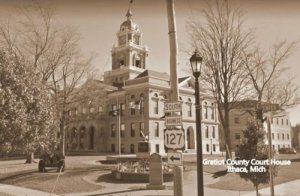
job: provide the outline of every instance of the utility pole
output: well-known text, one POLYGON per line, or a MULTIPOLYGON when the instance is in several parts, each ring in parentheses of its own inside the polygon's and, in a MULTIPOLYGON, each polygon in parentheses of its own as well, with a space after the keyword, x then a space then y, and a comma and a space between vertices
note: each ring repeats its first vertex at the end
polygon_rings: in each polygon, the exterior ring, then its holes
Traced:
MULTIPOLYGON (((166 0, 167 7, 168 23, 169 35, 170 57, 170 87, 171 91, 170 100, 172 102, 178 101, 178 87, 177 66, 177 45, 176 28, 175 17, 174 0, 166 0)), ((174 196, 183 196, 183 167, 181 166, 176 166, 178 165, 174 166, 174 196)))

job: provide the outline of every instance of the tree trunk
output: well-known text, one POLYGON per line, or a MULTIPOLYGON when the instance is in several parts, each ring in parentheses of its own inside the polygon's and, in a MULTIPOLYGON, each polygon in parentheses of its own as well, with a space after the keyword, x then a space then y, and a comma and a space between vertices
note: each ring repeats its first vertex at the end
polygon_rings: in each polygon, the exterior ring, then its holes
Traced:
POLYGON ((59 137, 60 141, 60 152, 62 156, 65 156, 65 115, 66 115, 64 111, 62 114, 62 115, 60 123, 60 139, 59 137))
POLYGON ((34 159, 34 153, 33 152, 29 154, 28 153, 26 160, 25 164, 26 163, 27 164, 36 163, 36 161, 34 159))
POLYGON ((225 102, 224 107, 224 120, 225 118, 224 126, 225 138, 227 147, 226 150, 226 159, 232 158, 231 145, 230 131, 229 120, 229 112, 228 105, 227 107, 225 102))

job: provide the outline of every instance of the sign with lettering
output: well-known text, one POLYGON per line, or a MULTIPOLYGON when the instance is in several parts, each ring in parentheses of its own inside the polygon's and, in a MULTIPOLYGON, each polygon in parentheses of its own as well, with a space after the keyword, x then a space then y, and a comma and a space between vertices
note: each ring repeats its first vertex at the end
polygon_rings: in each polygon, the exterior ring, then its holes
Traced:
POLYGON ((182 117, 180 116, 166 116, 165 119, 165 126, 181 126, 182 124, 182 117))
POLYGON ((184 133, 183 129, 165 129, 164 132, 164 141, 165 149, 171 149, 175 150, 184 149, 185 143, 184 133))
POLYGON ((182 110, 182 103, 178 101, 179 102, 166 102, 164 105, 164 111, 165 113, 176 112, 181 112, 182 110))

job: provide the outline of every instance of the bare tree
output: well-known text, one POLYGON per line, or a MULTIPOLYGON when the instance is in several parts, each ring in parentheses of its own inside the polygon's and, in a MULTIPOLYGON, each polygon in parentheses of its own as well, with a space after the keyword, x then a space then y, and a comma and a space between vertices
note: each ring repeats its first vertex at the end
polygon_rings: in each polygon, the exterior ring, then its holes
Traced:
POLYGON ((22 8, 20 12, 22 16, 16 26, 12 26, 8 21, 0 25, 0 43, 2 43, 6 50, 11 52, 21 59, 22 58, 35 74, 39 75, 40 82, 48 87, 50 93, 54 100, 55 106, 57 113, 57 117, 59 121, 60 150, 63 155, 65 154, 64 140, 65 132, 68 122, 68 109, 67 105, 72 93, 78 85, 80 85, 87 76, 90 75, 90 68, 92 57, 84 58, 79 48, 80 37, 75 30, 68 26, 63 26, 55 23, 54 10, 52 6, 44 3, 43 1, 36 0, 31 2, 26 8, 22 8))
POLYGON ((285 41, 280 42, 276 43, 269 49, 270 53, 269 54, 257 48, 253 52, 246 55, 244 63, 247 71, 247 73, 252 82, 251 81, 254 91, 254 95, 257 99, 257 119, 263 121, 262 106, 262 102, 265 101, 269 103, 276 103, 281 106, 293 104, 296 99, 296 92, 298 88, 294 83, 294 78, 292 77, 286 80, 282 79, 282 75, 286 72, 288 67, 285 64, 286 61, 295 49, 297 45, 297 42, 293 42, 289 43, 285 41))
POLYGON ((243 62, 243 57, 245 52, 248 48, 252 39, 252 35, 251 31, 244 31, 243 28, 244 21, 243 14, 239 9, 235 9, 230 6, 227 0, 220 1, 216 0, 213 4, 208 4, 208 8, 203 10, 204 17, 205 21, 195 20, 189 22, 188 27, 194 47, 198 48, 204 60, 204 67, 201 75, 205 86, 211 90, 218 104, 218 108, 221 124, 223 128, 227 150, 226 158, 231 157, 231 147, 229 123, 229 113, 231 109, 231 104, 241 99, 246 95, 249 82, 243 62))

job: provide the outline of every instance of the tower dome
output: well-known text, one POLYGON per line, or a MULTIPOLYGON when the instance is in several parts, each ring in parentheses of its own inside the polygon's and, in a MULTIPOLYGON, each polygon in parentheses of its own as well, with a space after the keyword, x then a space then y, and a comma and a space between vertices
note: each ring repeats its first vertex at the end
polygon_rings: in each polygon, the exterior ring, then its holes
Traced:
POLYGON ((128 9, 126 16, 127 16, 127 20, 122 23, 120 27, 120 31, 129 30, 140 31, 139 27, 136 23, 132 21, 131 16, 132 18, 132 13, 130 9, 128 9))

